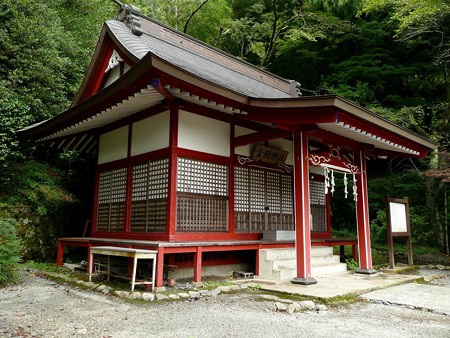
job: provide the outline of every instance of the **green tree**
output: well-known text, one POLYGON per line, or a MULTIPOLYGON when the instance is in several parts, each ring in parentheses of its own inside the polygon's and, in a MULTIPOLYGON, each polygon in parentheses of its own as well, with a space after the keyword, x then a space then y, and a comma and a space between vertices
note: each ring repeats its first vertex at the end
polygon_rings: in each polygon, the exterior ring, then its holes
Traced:
POLYGON ((184 31, 188 34, 196 38, 212 45, 216 45, 219 38, 222 33, 226 28, 230 19, 231 11, 227 0, 216 0, 212 1, 198 0, 155 0, 150 2, 143 0, 138 0, 133 3, 141 8, 141 12, 180 31, 184 31))
POLYGON ((65 110, 73 99, 83 77, 98 36, 105 14, 111 12, 112 2, 106 0, 82 1, 59 0, 50 2, 43 0, 38 1, 18 0, 4 0, 0 6, 0 19, 3 23, 0 27, 0 165, 3 169, 2 180, 6 178, 8 158, 13 160, 23 155, 14 134, 15 130, 25 127, 31 123, 49 118, 65 110))
MULTIPOLYGON (((409 118, 410 124, 415 130, 438 143, 438 148, 430 156, 428 168, 431 172, 442 169, 443 165, 449 165, 439 154, 443 151, 448 151, 448 140, 450 133, 450 32, 450 5, 448 1, 442 0, 363 0, 363 13, 375 13, 381 10, 389 12, 390 18, 397 26, 395 36, 402 42, 421 41, 429 41, 427 51, 434 56, 434 65, 441 68, 441 72, 436 74, 435 80, 441 82, 444 87, 443 91, 445 99, 441 102, 436 102, 428 106, 424 105, 411 106, 403 108, 402 112, 409 118)), ((442 248, 447 241, 444 237, 446 220, 441 216, 442 204, 442 195, 446 186, 442 178, 430 174, 427 178, 427 204, 430 211, 430 222, 435 228, 442 248)), ((448 217, 446 208, 443 213, 448 217)))
POLYGON ((16 281, 18 275, 16 270, 19 263, 21 259, 20 254, 21 244, 19 239, 16 234, 15 226, 14 225, 15 221, 11 219, 0 218, 0 285, 16 281))
MULTIPOLYGON (((74 98, 89 62, 104 20, 112 18, 117 9, 110 0, 57 0, 53 1, 39 0, 3 0, 0 5, 0 100, 0 217, 16 219, 13 224, 25 245, 23 253, 25 258, 44 259, 52 259, 55 252, 55 240, 62 232, 63 227, 70 231, 75 228, 78 221, 77 215, 86 219, 85 207, 80 204, 75 196, 68 191, 69 183, 62 178, 76 177, 75 173, 81 168, 90 166, 83 165, 78 168, 76 164, 62 172, 53 166, 63 166, 62 160, 52 161, 53 165, 43 165, 36 161, 34 157, 48 158, 46 151, 22 146, 15 136, 15 131, 31 124, 51 117, 65 110, 74 98)), ((88 186, 79 184, 79 188, 88 186)))

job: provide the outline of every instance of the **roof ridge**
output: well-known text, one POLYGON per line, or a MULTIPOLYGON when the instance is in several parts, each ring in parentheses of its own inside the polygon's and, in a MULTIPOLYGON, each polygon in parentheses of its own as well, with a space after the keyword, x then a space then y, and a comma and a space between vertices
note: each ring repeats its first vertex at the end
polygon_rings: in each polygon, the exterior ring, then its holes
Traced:
POLYGON ((118 14, 114 20, 123 22, 131 31, 134 34, 139 37, 142 35, 150 36, 188 52, 193 55, 197 54, 191 49, 182 47, 182 42, 191 44, 200 48, 197 52, 203 49, 207 53, 197 53, 198 56, 210 60, 208 57, 208 52, 222 59, 221 65, 229 69, 240 72, 248 76, 261 83, 286 93, 292 97, 297 97, 301 96, 299 89, 300 84, 295 80, 286 79, 280 76, 233 55, 165 24, 155 19, 141 13, 139 8, 131 5, 123 5, 118 14), (151 34, 143 25, 148 26, 150 25, 158 27, 168 33, 173 39, 165 39, 154 30, 155 34, 151 34), (176 37, 181 40, 178 44, 174 41, 176 37), (233 65, 239 68, 234 70, 233 65))

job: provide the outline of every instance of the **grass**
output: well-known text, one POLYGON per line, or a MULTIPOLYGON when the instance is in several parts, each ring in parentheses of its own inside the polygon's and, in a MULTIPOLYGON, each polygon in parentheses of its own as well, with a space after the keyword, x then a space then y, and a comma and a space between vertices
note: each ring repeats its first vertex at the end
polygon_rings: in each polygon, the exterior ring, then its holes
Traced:
POLYGON ((45 274, 46 273, 55 274, 66 275, 74 277, 76 274, 81 275, 83 274, 81 273, 77 273, 70 269, 63 267, 58 266, 56 263, 50 263, 36 262, 32 260, 29 260, 23 265, 27 268, 32 269, 45 274))
MULTIPOLYGON (((413 256, 414 264, 419 265, 435 265, 439 264, 443 265, 450 266, 450 255, 446 255, 441 253, 438 248, 434 247, 414 245, 413 243, 413 256)), ((373 266, 385 266, 389 264, 389 256, 387 243, 380 243, 372 242, 372 258, 373 266)), ((400 263, 407 264, 407 246, 399 240, 395 239, 397 241, 394 245, 395 262, 400 263)), ((351 246, 345 246, 345 256, 346 260, 351 260, 352 258, 351 246)), ((337 245, 334 249, 334 254, 339 255, 339 248, 337 245)))
POLYGON ((225 281, 204 281, 203 284, 203 289, 211 290, 215 289, 220 286, 230 286, 234 284, 232 281, 228 280, 223 280, 225 281))

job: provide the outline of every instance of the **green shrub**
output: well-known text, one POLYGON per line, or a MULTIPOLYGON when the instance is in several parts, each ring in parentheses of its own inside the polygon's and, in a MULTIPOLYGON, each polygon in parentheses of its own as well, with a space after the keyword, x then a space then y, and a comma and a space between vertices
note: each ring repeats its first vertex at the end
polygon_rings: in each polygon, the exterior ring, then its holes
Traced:
POLYGON ((14 170, 14 174, 10 178, 8 184, 0 185, 1 190, 0 199, 0 217, 15 219, 16 234, 21 240, 23 250, 21 253, 24 260, 34 260, 42 262, 55 260, 57 249, 57 238, 62 237, 68 237, 81 233, 82 227, 88 217, 86 212, 87 208, 68 188, 68 180, 72 178, 68 173, 50 164, 37 161, 30 160, 25 162, 18 162, 10 165, 14 170))
POLYGON ((21 260, 20 253, 21 249, 21 245, 20 241, 16 235, 15 222, 14 220, 1 218, 0 221, 0 285, 13 282, 17 279, 18 275, 17 270, 18 264, 21 260))

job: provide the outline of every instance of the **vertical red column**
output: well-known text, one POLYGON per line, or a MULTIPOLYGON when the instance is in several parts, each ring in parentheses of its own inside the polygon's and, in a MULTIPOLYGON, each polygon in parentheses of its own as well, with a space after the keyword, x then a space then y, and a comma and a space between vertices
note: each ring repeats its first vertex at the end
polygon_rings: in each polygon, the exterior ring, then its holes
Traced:
POLYGON ((64 249, 62 244, 60 240, 58 240, 57 255, 57 265, 61 267, 62 265, 63 267, 63 261, 64 249))
POLYGON ((228 208, 229 208, 228 212, 229 218, 228 217, 229 227, 228 231, 234 238, 235 234, 235 214, 234 210, 235 206, 234 195, 235 191, 234 184, 234 172, 235 150, 234 143, 235 131, 234 133, 235 126, 233 122, 230 126, 230 157, 229 166, 228 189, 228 193, 229 199, 228 208))
POLYGON ((318 283, 315 279, 311 277, 311 239, 310 224, 311 220, 310 207, 309 174, 308 149, 308 133, 293 133, 294 168, 294 204, 295 220, 296 242, 297 276, 291 282, 295 284, 308 285, 318 283))
POLYGON ((156 271, 155 286, 157 287, 161 287, 163 286, 164 272, 164 247, 158 247, 157 259, 156 266, 156 271))
MULTIPOLYGON (((130 232, 131 228, 131 217, 132 197, 133 175, 133 165, 128 162, 127 169, 127 174, 125 208, 124 232, 130 232)), ((131 156, 132 138, 132 124, 129 124, 128 129, 128 140, 127 157, 127 161, 129 161, 131 156)))
POLYGON ((358 241, 359 269, 356 270, 356 273, 365 274, 373 274, 377 272, 372 266, 370 232, 369 209, 368 202, 367 183, 366 162, 364 152, 358 149, 355 153, 355 163, 359 166, 361 173, 356 176, 356 191, 357 193, 356 210, 358 241))
POLYGON ((202 281, 202 247, 200 246, 198 246, 196 251, 194 254, 194 276, 193 281, 197 283, 202 281))
POLYGON ((169 241, 173 241, 175 237, 176 229, 176 210, 177 204, 176 200, 177 178, 177 161, 178 131, 179 110, 177 105, 171 105, 170 112, 170 134, 169 145, 170 151, 169 166, 168 189, 168 201, 166 218, 167 220, 167 232, 169 241))

